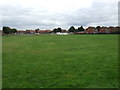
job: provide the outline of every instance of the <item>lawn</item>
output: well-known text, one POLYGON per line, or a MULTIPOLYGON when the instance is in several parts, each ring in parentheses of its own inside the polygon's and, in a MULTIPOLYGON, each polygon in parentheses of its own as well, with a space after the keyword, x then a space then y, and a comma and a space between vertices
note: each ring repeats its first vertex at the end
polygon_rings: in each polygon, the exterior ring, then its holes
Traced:
POLYGON ((33 35, 19 36, 12 35, 14 36, 3 36, 2 39, 3 39, 2 44, 3 49, 2 53, 3 63, 3 88, 117 88, 118 86, 118 35, 65 35, 67 36, 61 35, 33 35))

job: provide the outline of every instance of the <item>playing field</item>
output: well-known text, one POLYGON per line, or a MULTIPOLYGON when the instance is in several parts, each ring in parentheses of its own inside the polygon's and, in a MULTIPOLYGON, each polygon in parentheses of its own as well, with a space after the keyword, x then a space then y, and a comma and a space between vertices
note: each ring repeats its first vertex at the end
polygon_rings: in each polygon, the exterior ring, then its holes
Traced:
POLYGON ((3 42, 2 40, 3 50, 2 54, 3 62, 3 88, 117 88, 118 86, 118 35, 65 35, 67 36, 57 35, 28 35, 24 36, 3 36, 3 42))

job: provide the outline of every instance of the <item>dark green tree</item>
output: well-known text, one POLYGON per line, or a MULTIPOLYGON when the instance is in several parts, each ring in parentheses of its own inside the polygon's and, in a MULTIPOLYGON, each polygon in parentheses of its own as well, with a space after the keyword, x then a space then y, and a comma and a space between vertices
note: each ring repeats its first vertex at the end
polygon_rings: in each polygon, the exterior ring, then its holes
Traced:
POLYGON ((84 31, 84 30, 83 26, 79 27, 78 28, 78 32, 84 31))
POLYGON ((55 34, 57 31, 56 27, 53 31, 55 34))
POLYGON ((99 26, 98 26, 96 28, 99 32, 101 27, 99 26))
POLYGON ((36 31, 34 32, 38 33, 39 28, 34 30, 36 31))
POLYGON ((52 31, 55 33, 60 32, 62 32, 62 29, 60 28, 56 28, 52 31))
POLYGON ((12 30, 11 28, 11 33, 16 33, 17 31, 17 29, 13 28, 12 30))
POLYGON ((58 27, 57 32, 62 32, 62 30, 63 29, 59 28, 58 27))
POLYGON ((76 28, 75 30, 74 26, 71 26, 68 30, 68 32, 76 32, 76 28))
POLYGON ((8 34, 15 33, 17 32, 17 29, 14 28, 12 29, 9 27, 3 26, 3 30, 2 28, 3 32, 4 33, 8 34))
POLYGON ((11 32, 11 31, 10 27, 8 27, 4 26, 2 30, 3 30, 3 33, 10 34, 11 32))

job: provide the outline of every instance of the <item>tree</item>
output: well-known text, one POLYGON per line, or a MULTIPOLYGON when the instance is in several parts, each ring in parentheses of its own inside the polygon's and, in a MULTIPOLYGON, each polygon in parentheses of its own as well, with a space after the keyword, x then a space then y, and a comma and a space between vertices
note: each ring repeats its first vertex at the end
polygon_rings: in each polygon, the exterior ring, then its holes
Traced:
POLYGON ((68 31, 69 32, 76 32, 76 28, 75 30, 74 26, 71 26, 68 31))
POLYGON ((78 32, 84 31, 84 30, 83 26, 79 27, 78 28, 78 32))
POLYGON ((56 28, 52 31, 55 33, 58 32, 62 32, 62 29, 60 28, 56 28))
POLYGON ((10 32, 11 34, 11 30, 10 27, 8 27, 4 26, 3 29, 3 33, 9 34, 10 32))
POLYGON ((57 31, 56 27, 53 31, 55 34, 57 31))
POLYGON ((62 30, 63 29, 59 28, 58 27, 57 32, 62 32, 62 30))
POLYGON ((17 31, 17 29, 13 28, 12 30, 11 28, 11 33, 16 33, 17 31))
POLYGON ((34 32, 38 33, 39 28, 34 30, 36 31, 34 32))
POLYGON ((9 27, 4 26, 3 29, 3 33, 9 34, 12 33, 16 33, 17 31, 18 30, 14 28, 12 29, 9 27))
POLYGON ((96 28, 99 32, 101 27, 99 26, 98 26, 96 28))

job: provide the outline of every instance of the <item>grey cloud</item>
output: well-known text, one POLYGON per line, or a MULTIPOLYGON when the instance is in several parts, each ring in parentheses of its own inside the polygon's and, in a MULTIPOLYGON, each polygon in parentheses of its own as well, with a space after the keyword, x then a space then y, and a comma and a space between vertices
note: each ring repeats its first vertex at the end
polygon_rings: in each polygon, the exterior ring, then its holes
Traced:
POLYGON ((20 29, 25 29, 29 28, 33 29, 37 28, 46 29, 53 29, 55 27, 59 27, 66 28, 66 29, 73 25, 74 26, 82 26, 80 25, 87 27, 85 26, 95 25, 99 25, 108 26, 113 25, 117 26, 118 15, 117 2, 115 2, 114 1, 112 2, 95 2, 95 0, 90 8, 86 8, 78 9, 73 12, 64 12, 54 13, 47 11, 43 9, 39 10, 36 10, 32 8, 26 8, 14 6, 10 6, 9 8, 5 8, 5 6, 2 6, 3 23, 2 24, 6 26, 14 27, 20 29))
POLYGON ((118 13, 117 8, 117 2, 116 4, 108 3, 94 3, 92 7, 91 8, 81 9, 78 10, 74 13, 75 14, 68 17, 66 17, 68 20, 69 18, 69 20, 68 24, 71 25, 78 25, 76 26, 81 25, 86 26, 95 24, 96 25, 104 25, 102 26, 116 25, 117 27, 118 16, 117 11, 118 13))

